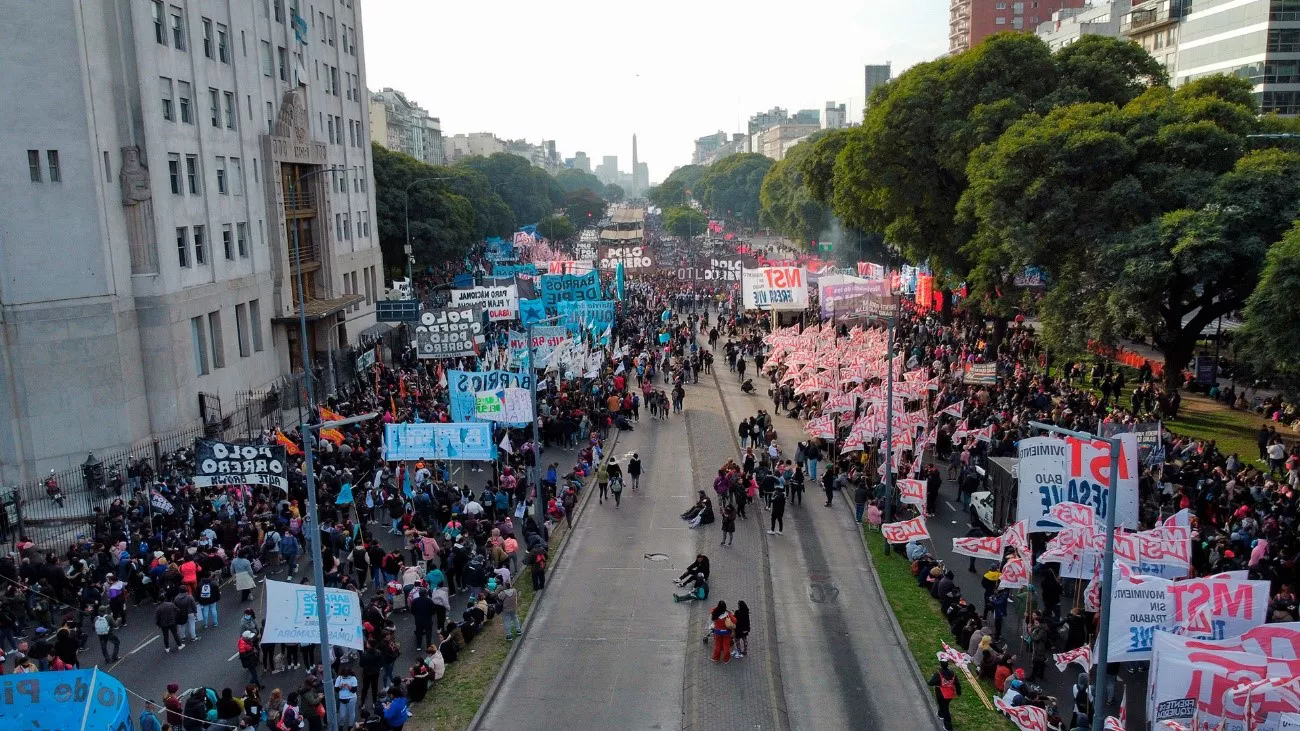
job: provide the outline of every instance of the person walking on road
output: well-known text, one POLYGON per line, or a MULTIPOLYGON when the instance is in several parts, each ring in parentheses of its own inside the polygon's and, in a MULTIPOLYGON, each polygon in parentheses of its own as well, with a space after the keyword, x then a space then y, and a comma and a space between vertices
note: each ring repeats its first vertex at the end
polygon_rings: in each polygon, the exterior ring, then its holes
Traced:
POLYGON ((745 601, 741 600, 738 604, 735 614, 735 621, 736 625, 734 638, 733 657, 738 659, 746 656, 748 651, 747 638, 750 632, 751 626, 750 610, 745 601))
POLYGON ((608 460, 606 468, 608 476, 610 488, 614 498, 616 508, 621 506, 621 494, 623 490, 623 475, 622 470, 616 459, 612 458, 608 460))
POLYGON ((218 627, 218 604, 221 598, 219 582, 210 576, 201 580, 199 587, 197 600, 200 618, 205 629, 218 627))
POLYGON ((859 481, 854 491, 855 513, 856 522, 860 523, 862 522, 866 506, 870 496, 870 491, 867 487, 865 481, 859 481))
POLYGON ((831 507, 833 501, 835 486, 835 467, 829 466, 824 472, 821 480, 826 499, 824 506, 831 507))
POLYGON ((251 593, 256 586, 256 581, 251 562, 242 552, 232 562, 230 568, 235 580, 235 587, 240 593, 240 602, 246 602, 250 600, 251 593))
POLYGON ((108 607, 101 607, 99 614, 94 621, 94 629, 98 638, 105 665, 119 661, 120 638, 116 634, 117 623, 110 613, 108 607), (111 643, 113 650, 110 656, 108 649, 111 643))
POLYGON ((722 511, 722 515, 721 526, 723 534, 721 545, 730 545, 734 540, 736 516, 735 508, 730 505, 725 505, 722 511))
POLYGON ((713 639, 713 643, 711 659, 714 663, 729 663, 731 655, 732 634, 736 625, 734 616, 727 608, 725 601, 719 601, 711 612, 713 639))
POLYGON ((642 464, 638 453, 633 453, 628 463, 628 467, 627 471, 628 475, 631 479, 631 486, 634 491, 639 490, 639 479, 642 473, 642 464))
POLYGON ((768 534, 782 535, 783 529, 783 518, 786 502, 786 496, 783 488, 778 481, 770 495, 770 502, 771 524, 768 534))
POLYGON ((610 476, 607 463, 602 463, 597 469, 596 474, 599 493, 599 503, 602 504, 608 495, 608 489, 610 476))
POLYGON ((171 649, 169 638, 174 641, 177 646, 178 651, 184 649, 185 645, 181 640, 177 630, 180 616, 180 612, 175 604, 170 599, 166 599, 156 607, 155 618, 155 623, 161 632, 165 652, 170 653, 171 649))
POLYGON ((960 684, 955 674, 949 667, 948 661, 942 659, 939 663, 939 668, 930 679, 928 685, 934 688, 934 694, 938 711, 938 715, 942 722, 946 731, 952 731, 953 727, 949 706, 951 701, 962 693, 960 684))

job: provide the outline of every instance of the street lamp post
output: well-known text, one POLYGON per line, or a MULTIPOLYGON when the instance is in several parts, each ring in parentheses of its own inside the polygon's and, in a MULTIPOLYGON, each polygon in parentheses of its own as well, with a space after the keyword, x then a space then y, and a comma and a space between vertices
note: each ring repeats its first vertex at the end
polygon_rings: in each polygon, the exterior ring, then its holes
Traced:
POLYGON ((406 185, 404 192, 405 245, 404 252, 407 262, 407 275, 408 285, 413 287, 412 274, 413 250, 410 231, 409 208, 409 194, 412 187, 418 184, 427 182, 453 180, 455 178, 445 177, 426 177, 415 180, 406 185))
MULTIPOLYGON (((313 450, 306 433, 312 428, 303 420, 303 439, 308 507, 305 530, 312 555, 313 579, 316 596, 316 611, 321 649, 322 683, 327 709, 328 731, 338 731, 337 706, 331 666, 331 646, 329 640, 321 550, 320 531, 314 470, 313 450)), ((305 385, 309 414, 314 401, 310 362, 304 282, 302 270, 299 228, 295 223, 293 227, 293 242, 297 284, 302 366, 306 374, 305 385)), ((346 170, 345 166, 334 166, 309 172, 292 180, 289 195, 294 196, 303 181, 312 176, 346 170)))
POLYGON ((534 519, 539 527, 545 524, 545 501, 542 496, 541 487, 541 476, 542 468, 540 456, 540 442, 537 411, 538 391, 537 384, 538 380, 533 358, 533 340, 534 326, 539 323, 554 322, 560 320, 559 315, 528 323, 526 327, 526 348, 532 406, 534 412, 532 416, 532 437, 535 466, 533 471, 534 509, 534 519))
POLYGON ((1098 696, 1092 719, 1092 731, 1103 731, 1108 702, 1109 625, 1111 610, 1111 599, 1114 568, 1114 547, 1115 517, 1117 506, 1117 487, 1121 449, 1120 439, 1116 437, 1105 438, 1090 434, 1036 421, 1029 421, 1030 427, 1091 442, 1103 441, 1108 443, 1110 451, 1109 482, 1105 523, 1105 549, 1103 559, 1099 627, 1097 642, 1098 647, 1096 688, 1098 696))

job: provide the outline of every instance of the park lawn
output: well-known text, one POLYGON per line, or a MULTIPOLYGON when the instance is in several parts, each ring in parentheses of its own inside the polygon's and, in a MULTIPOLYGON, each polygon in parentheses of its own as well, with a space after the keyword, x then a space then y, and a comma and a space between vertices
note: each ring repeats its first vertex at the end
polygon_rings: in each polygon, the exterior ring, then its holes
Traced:
MULTIPOLYGON (((911 654, 921 670, 922 677, 927 680, 937 669, 936 653, 942 650, 941 641, 954 641, 937 602, 917 586, 910 570, 910 564, 897 555, 885 555, 883 539, 877 531, 864 530, 865 539, 884 592, 907 640, 911 654)), ((1013 729, 1012 724, 1000 714, 985 707, 977 695, 969 687, 964 674, 957 672, 962 686, 962 694, 949 705, 955 729, 1013 729)), ((991 683, 981 681, 990 702, 996 693, 991 683)))
POLYGON ((1263 418, 1253 413, 1233 409, 1204 397, 1189 395, 1182 399, 1178 419, 1165 422, 1166 427, 1175 433, 1206 440, 1213 439, 1221 452, 1227 455, 1235 453, 1247 464, 1254 463, 1258 455, 1256 435, 1263 418))

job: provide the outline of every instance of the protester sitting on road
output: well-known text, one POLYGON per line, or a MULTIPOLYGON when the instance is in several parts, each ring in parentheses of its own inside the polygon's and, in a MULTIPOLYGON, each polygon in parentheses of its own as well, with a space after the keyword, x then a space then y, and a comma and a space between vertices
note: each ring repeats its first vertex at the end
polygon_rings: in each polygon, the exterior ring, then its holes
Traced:
POLYGON ((703 554, 697 554, 694 561, 686 567, 685 571, 673 582, 679 586, 683 586, 694 576, 698 574, 707 580, 710 576, 710 563, 708 557, 703 554))

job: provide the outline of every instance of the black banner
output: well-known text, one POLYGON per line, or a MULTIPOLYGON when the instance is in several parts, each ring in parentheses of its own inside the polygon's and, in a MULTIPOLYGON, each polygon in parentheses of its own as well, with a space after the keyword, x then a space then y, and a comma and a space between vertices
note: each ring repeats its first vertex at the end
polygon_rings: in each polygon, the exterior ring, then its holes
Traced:
POLYGON ((728 255, 712 257, 695 257, 687 261, 686 265, 678 268, 677 273, 678 279, 691 281, 740 282, 742 270, 747 267, 752 268, 756 265, 756 260, 751 257, 736 255, 728 255))
POLYGON ((422 313, 420 324, 415 329, 417 356, 425 359, 476 355, 484 339, 483 310, 478 307, 448 307, 422 313))
POLYGON ((286 449, 282 446, 243 445, 196 438, 194 450, 195 473, 194 485, 202 486, 272 485, 288 491, 286 449))

